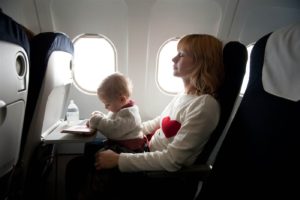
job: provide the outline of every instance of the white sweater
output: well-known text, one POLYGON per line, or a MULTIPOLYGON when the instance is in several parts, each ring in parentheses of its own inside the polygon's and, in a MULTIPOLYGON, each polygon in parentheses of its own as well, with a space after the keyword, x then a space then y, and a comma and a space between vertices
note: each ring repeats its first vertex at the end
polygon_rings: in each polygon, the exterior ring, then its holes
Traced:
POLYGON ((106 115, 102 113, 97 114, 90 118, 90 127, 98 130, 105 136, 110 139, 117 140, 123 140, 139 138, 143 138, 142 127, 141 117, 140 116, 138 107, 136 105, 132 105, 134 106, 124 108, 119 111, 120 112, 114 113, 110 112, 106 115))
POLYGON ((119 159, 118 165, 120 170, 125 172, 136 171, 149 171, 159 170, 174 171, 178 170, 183 166, 188 166, 194 163, 194 162, 206 143, 210 135, 216 127, 220 116, 220 108, 218 102, 210 95, 203 95, 199 96, 180 94, 175 97, 164 110, 159 117, 143 123, 143 128, 144 134, 149 134, 156 129, 157 130, 150 141, 150 152, 133 154, 127 153, 121 153, 119 159))

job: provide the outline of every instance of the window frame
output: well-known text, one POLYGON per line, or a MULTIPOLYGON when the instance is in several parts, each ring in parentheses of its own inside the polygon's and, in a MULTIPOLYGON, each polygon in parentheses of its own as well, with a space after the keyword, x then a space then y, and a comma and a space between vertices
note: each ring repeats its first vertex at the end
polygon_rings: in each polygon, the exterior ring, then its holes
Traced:
MULTIPOLYGON (((116 72, 118 68, 118 64, 117 60, 118 56, 116 48, 112 41, 109 38, 102 34, 94 33, 84 33, 77 36, 72 40, 74 47, 75 47, 75 43, 81 39, 88 38, 95 38, 104 39, 111 47, 113 51, 114 55, 114 63, 113 72, 116 72)), ((73 85, 81 92, 90 95, 97 95, 97 90, 93 91, 89 90, 85 88, 80 84, 78 82, 75 77, 75 64, 74 62, 75 58, 73 58, 71 70, 72 71, 72 75, 73 85)), ((75 48, 74 49, 75 52, 75 48)))
MULTIPOLYGON (((159 71, 160 65, 159 67, 160 61, 160 55, 163 49, 168 43, 173 42, 173 41, 178 43, 180 39, 180 37, 176 36, 171 38, 170 38, 164 42, 162 44, 158 50, 156 58, 156 62, 155 77, 155 82, 160 91, 165 94, 173 96, 177 94, 182 91, 183 87, 179 90, 174 92, 166 90, 160 83, 159 78, 159 71)), ((176 56, 176 54, 172 56, 171 59, 176 56)), ((173 75, 174 79, 176 78, 180 79, 178 77, 174 77, 173 75)), ((177 49, 176 47, 176 51, 177 53, 177 49)), ((180 81, 182 80, 178 80, 180 81)))

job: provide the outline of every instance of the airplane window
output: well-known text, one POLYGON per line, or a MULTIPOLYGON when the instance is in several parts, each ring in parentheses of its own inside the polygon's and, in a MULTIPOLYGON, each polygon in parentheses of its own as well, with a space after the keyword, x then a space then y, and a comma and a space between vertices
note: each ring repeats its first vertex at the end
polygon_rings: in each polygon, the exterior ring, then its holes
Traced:
POLYGON ((164 43, 161 47, 158 54, 156 80, 159 88, 164 92, 170 94, 175 94, 181 91, 183 91, 183 84, 181 79, 173 76, 173 65, 172 58, 177 55, 177 44, 179 40, 178 38, 173 38, 164 43))
POLYGON ((96 94, 97 88, 101 81, 107 76, 112 73, 116 71, 116 51, 111 41, 107 38, 102 35, 94 34, 84 34, 74 39, 74 57, 72 67, 74 84, 79 90, 88 94, 96 94))
POLYGON ((242 85, 240 92, 240 94, 242 97, 245 92, 249 79, 250 63, 250 56, 252 49, 254 45, 254 43, 250 44, 247 46, 248 58, 246 66, 246 70, 242 85))

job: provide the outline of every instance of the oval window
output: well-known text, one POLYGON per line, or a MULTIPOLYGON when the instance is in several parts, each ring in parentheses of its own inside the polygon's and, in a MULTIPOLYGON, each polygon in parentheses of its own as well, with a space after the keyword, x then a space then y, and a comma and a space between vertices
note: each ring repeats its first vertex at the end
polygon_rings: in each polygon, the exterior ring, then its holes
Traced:
POLYGON ((172 58, 176 56, 177 54, 177 45, 179 41, 179 38, 172 38, 164 43, 159 50, 157 60, 157 67, 156 80, 159 88, 164 92, 168 94, 177 94, 177 93, 182 91, 184 87, 181 78, 180 78, 173 76, 173 65, 172 58))
POLYGON ((74 57, 72 67, 74 85, 81 91, 90 94, 96 94, 97 89, 101 81, 107 76, 115 72, 117 68, 116 59, 116 51, 113 44, 109 39, 102 35, 96 34, 84 34, 74 39, 74 57))

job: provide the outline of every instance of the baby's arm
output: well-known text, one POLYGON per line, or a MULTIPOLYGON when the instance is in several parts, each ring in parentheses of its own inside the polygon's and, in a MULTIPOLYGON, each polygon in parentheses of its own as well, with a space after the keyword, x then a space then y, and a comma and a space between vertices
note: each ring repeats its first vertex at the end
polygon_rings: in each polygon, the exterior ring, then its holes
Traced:
POLYGON ((98 119, 95 121, 98 121, 102 119, 104 116, 105 118, 105 114, 101 113, 103 112, 97 111, 95 111, 91 113, 91 117, 89 119, 86 123, 87 127, 96 128, 97 125, 96 125, 94 121, 96 120, 94 119, 98 119))

